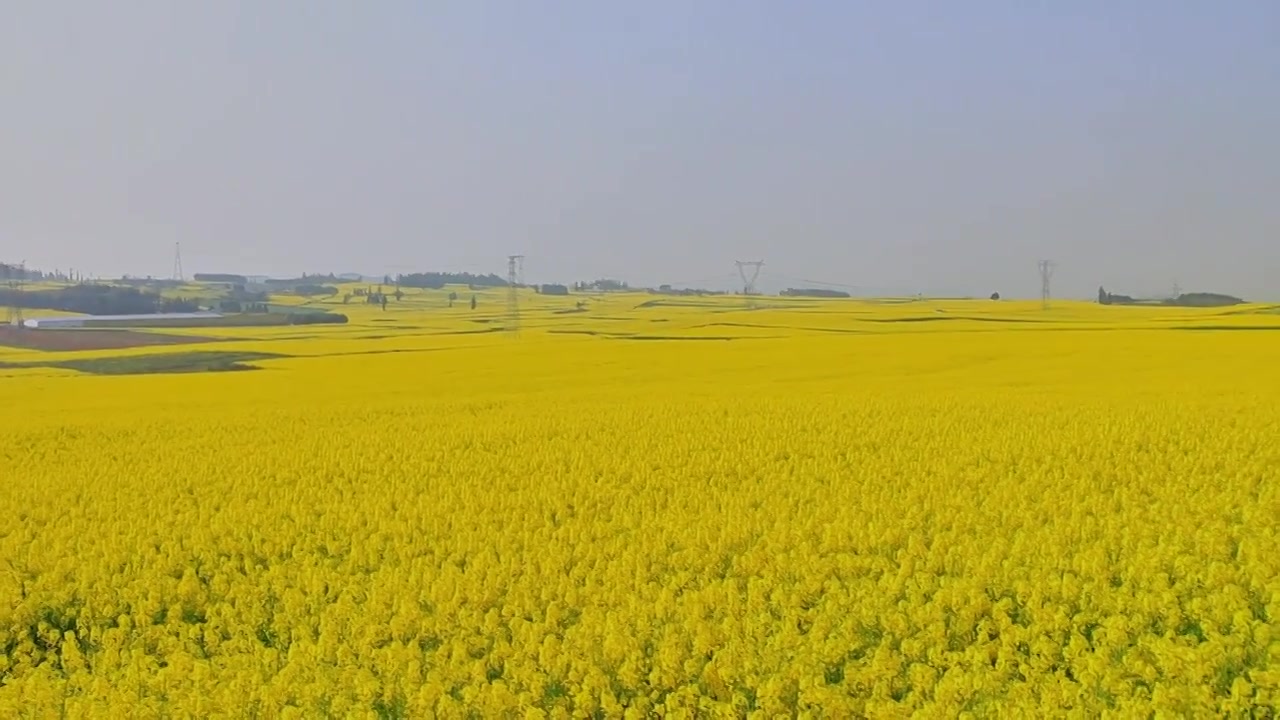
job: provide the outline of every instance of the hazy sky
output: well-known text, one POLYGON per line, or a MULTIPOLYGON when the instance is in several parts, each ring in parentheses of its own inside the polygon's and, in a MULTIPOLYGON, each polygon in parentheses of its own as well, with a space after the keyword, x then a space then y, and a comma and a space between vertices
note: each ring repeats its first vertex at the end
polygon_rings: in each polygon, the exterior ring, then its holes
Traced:
POLYGON ((735 259, 764 259, 766 288, 816 281, 892 291, 1038 294, 1037 259, 1058 261, 1057 295, 1088 296, 1100 283, 1129 294, 1165 293, 1172 285, 1280 299, 1280 2, 1025 2, 481 2, 76 2, 6 0, 0 23, 0 258, 99 274, 171 274, 173 243, 181 241, 186 272, 405 272, 422 269, 504 273, 507 254, 525 253, 527 279, 548 282, 611 276, 639 282, 728 286, 735 259))

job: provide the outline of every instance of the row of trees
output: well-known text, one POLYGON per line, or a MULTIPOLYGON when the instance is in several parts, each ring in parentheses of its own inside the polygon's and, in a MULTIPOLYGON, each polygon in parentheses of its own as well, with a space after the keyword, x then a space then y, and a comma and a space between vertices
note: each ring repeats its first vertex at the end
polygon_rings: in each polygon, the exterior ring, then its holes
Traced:
POLYGON ((724 295, 726 291, 720 290, 712 290, 700 288, 683 288, 677 289, 667 283, 659 286, 657 290, 650 289, 649 292, 663 295, 690 296, 724 295))
POLYGON ((332 296, 337 295, 339 291, 337 287, 327 285, 306 283, 293 286, 289 291, 292 294, 303 296, 332 296))
POLYGON ((133 287, 83 284, 56 289, 19 291, 8 288, 0 288, 0 305, 19 306, 26 308, 40 308, 93 315, 144 314, 160 312, 195 312, 200 308, 196 300, 185 298, 169 298, 133 287))
POLYGON ((219 283, 226 283, 234 285, 248 285, 248 279, 246 276, 234 274, 214 273, 195 273, 193 279, 198 282, 219 283))
POLYGON ((1220 293, 1182 293, 1174 297, 1162 299, 1137 299, 1130 296, 1107 292, 1103 286, 1098 289, 1098 303, 1105 305, 1158 305, 1182 307, 1222 307, 1243 304, 1244 300, 1240 298, 1220 293))
POLYGON ((29 268, 13 263, 0 262, 0 282, 19 280, 27 282, 50 281, 69 283, 78 282, 84 282, 84 276, 74 270, 66 272, 58 270, 48 272, 29 268))
POLYGON ((1100 286, 1098 293, 1098 303, 1103 305, 1120 304, 1134 304, 1137 302, 1133 297, 1125 295, 1111 293, 1105 290, 1105 288, 1100 286))
MULTIPOLYGON (((508 285, 507 280, 494 274, 478 275, 467 273, 451 273, 427 272, 419 273, 404 274, 396 276, 395 283, 400 286, 421 289, 441 289, 447 285, 455 285, 464 284, 471 288, 494 287, 503 287, 508 285)), ((387 284, 391 284, 393 280, 389 276, 385 279, 387 284)))
POLYGON ((265 302, 244 302, 234 299, 223 299, 218 301, 218 308, 221 313, 256 313, 265 314, 270 312, 270 306, 265 302))
POLYGON ((779 294, 783 296, 825 298, 850 298, 851 294, 845 291, 817 288, 787 288, 779 294))
POLYGON ((630 290, 630 286, 626 282, 612 279, 598 279, 590 282, 582 281, 576 282, 573 287, 576 292, 588 292, 592 291, 601 292, 618 292, 630 290))

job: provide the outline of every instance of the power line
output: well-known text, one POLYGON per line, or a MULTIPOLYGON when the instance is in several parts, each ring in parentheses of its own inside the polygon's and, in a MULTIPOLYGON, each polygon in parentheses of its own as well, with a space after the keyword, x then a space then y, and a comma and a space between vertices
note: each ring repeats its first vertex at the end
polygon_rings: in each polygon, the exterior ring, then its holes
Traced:
POLYGON ((660 284, 672 286, 673 288, 686 287, 694 287, 717 286, 709 289, 722 290, 725 282, 732 283, 738 277, 737 273, 730 272, 717 276, 690 280, 668 281, 660 284))

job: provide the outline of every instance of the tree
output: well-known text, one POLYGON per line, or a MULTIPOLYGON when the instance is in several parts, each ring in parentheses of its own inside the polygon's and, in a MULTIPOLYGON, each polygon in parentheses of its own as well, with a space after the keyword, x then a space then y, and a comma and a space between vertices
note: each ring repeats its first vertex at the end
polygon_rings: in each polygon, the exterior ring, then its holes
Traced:
POLYGON ((472 295, 470 302, 470 309, 475 310, 477 306, 477 299, 475 295, 472 295))
POLYGON ((1105 305, 1110 304, 1110 296, 1101 285, 1098 291, 1098 303, 1105 305))
POLYGON ((991 300, 996 301, 1000 300, 1000 294, 997 292, 993 292, 990 297, 991 300))

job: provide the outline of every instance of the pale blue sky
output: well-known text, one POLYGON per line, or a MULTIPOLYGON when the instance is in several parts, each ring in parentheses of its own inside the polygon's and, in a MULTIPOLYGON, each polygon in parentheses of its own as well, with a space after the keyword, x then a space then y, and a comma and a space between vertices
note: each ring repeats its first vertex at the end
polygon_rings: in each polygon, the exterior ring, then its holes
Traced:
POLYGON ((504 271, 506 254, 524 252, 529 280, 569 282, 609 275, 640 283, 681 282, 728 286, 736 259, 764 258, 767 289, 811 280, 898 292, 1038 294, 1037 259, 1059 261, 1058 295, 1089 296, 1100 283, 1131 295, 1165 292, 1173 285, 1280 299, 1280 2, 477 2, 72 2, 9 0, 0 23, 0 258, 108 275, 170 273, 173 242, 182 241, 186 270, 276 273, 433 270, 504 271))

